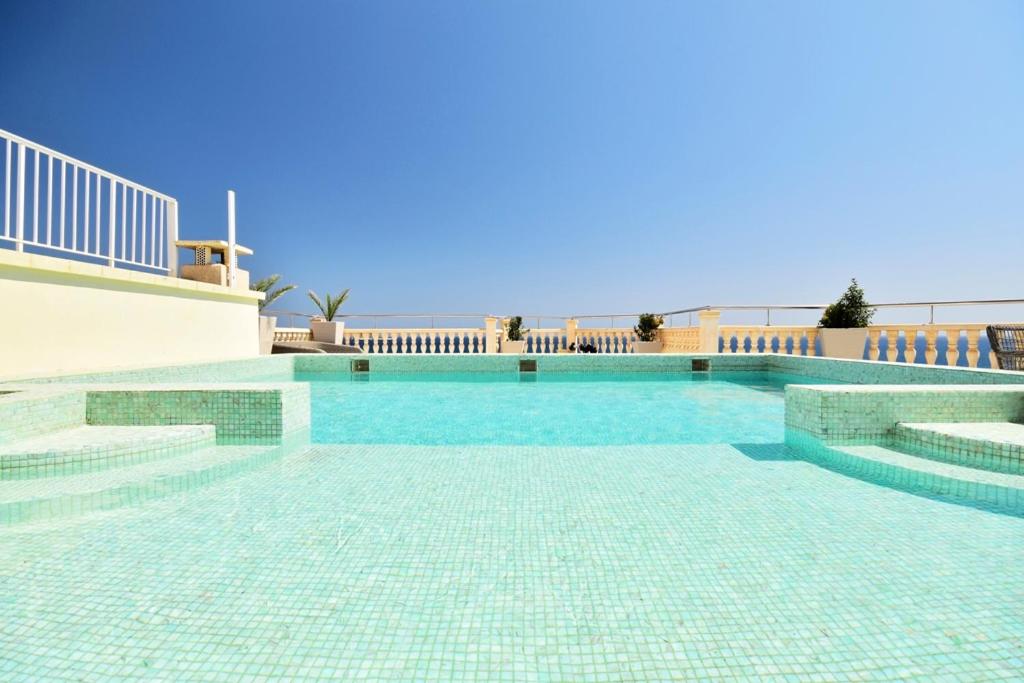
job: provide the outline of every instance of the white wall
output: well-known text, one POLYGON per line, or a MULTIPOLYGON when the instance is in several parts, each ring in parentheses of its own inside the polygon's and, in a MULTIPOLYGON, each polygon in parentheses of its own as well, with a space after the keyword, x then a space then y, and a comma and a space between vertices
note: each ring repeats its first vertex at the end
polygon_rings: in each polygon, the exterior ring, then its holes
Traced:
POLYGON ((251 357, 258 355, 258 295, 252 292, 126 270, 0 249, 0 378, 15 378, 136 366, 251 357))

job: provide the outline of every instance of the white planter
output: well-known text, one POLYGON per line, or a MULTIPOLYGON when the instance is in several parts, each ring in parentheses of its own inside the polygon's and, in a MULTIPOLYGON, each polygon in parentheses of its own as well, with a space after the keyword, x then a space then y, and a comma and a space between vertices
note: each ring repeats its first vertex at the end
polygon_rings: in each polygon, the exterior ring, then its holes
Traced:
POLYGON ((664 344, 660 340, 650 341, 651 342, 639 341, 635 341, 633 345, 635 353, 641 354, 660 353, 664 344))
POLYGON ((310 321, 310 328, 312 333, 313 341, 340 345, 344 343, 344 322, 310 321))
POLYGON ((518 341, 502 340, 501 345, 501 353, 506 354, 521 354, 525 352, 526 341, 522 340, 518 341))
POLYGON ((867 338, 867 330, 863 328, 843 328, 835 329, 823 328, 818 331, 822 346, 822 355, 827 357, 859 360, 863 358, 864 351, 867 338))
POLYGON ((276 328, 276 317, 270 316, 259 316, 259 351, 261 355, 268 355, 272 353, 276 328))

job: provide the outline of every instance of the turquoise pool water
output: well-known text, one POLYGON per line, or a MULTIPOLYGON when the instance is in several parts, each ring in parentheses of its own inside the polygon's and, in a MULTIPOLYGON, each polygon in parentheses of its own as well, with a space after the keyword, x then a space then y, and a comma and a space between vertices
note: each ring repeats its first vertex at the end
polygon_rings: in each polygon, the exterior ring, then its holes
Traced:
POLYGON ((910 494, 840 474, 797 457, 782 445, 782 377, 735 376, 728 382, 608 378, 604 382, 542 381, 536 383, 405 381, 314 383, 314 445, 248 474, 150 504, 59 522, 0 529, 0 680, 113 680, 628 681, 709 679, 846 680, 1019 680, 1024 664, 1024 519, 910 494))
POLYGON ((825 380, 770 373, 729 372, 712 375, 636 373, 614 375, 542 374, 532 381, 511 377, 479 375, 384 375, 363 382, 348 375, 297 375, 298 380, 312 380, 314 442, 340 443, 447 445, 451 444, 577 446, 692 443, 770 443, 783 441, 783 388, 789 382, 817 383, 825 380))

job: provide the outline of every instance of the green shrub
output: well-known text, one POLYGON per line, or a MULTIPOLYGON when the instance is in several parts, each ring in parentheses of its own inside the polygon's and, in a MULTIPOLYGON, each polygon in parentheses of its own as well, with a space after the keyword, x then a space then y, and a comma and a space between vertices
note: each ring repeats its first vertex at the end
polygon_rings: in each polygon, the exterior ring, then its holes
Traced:
POLYGON ((844 293, 837 301, 826 308, 818 324, 822 328, 859 328, 868 327, 875 312, 865 300, 864 291, 853 278, 850 285, 844 293))
POLYGON ((644 313, 639 316, 638 324, 634 327, 634 331, 639 341, 648 342, 656 341, 657 337, 657 331, 663 324, 663 316, 651 313, 644 313))
POLYGON ((522 328, 522 316, 515 316, 508 319, 506 326, 506 338, 510 341, 523 341, 523 335, 529 332, 529 330, 522 328))

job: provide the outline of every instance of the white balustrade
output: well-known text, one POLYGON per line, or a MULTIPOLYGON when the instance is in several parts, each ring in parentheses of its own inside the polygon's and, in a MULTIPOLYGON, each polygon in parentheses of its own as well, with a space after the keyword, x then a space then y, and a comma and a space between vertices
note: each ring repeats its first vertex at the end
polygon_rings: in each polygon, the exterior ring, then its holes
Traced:
POLYGON ((632 353, 633 344, 636 340, 636 335, 632 328, 578 328, 576 332, 576 340, 577 348, 584 346, 593 346, 597 353, 632 353))
POLYGON ((566 333, 564 329, 560 328, 542 328, 538 329, 530 329, 524 332, 523 338, 526 342, 525 348, 525 352, 530 353, 556 353, 561 349, 566 349, 571 342, 566 340, 566 333))
MULTIPOLYGON (((981 359, 980 342, 985 335, 986 324, 970 324, 872 325, 865 330, 868 342, 865 359, 877 361, 918 363, 955 366, 978 367, 981 359), (923 347, 923 353, 919 352, 918 346, 923 347)), ((774 352, 789 355, 816 355, 816 339, 819 328, 808 326, 744 326, 728 325, 719 327, 721 353, 731 354, 774 352)), ((990 352, 989 365, 995 367, 990 352)))
POLYGON ((42 251, 100 260, 111 266, 128 266, 175 274, 177 269, 175 242, 178 231, 178 213, 176 199, 0 129, 0 152, 4 157, 0 187, 3 194, 0 241, 11 244, 17 252, 29 247, 42 251))
MULTIPOLYGON (((868 340, 865 360, 978 367, 981 359, 981 341, 985 334, 985 324, 965 324, 911 325, 890 324, 870 326, 864 330, 868 340)), ((482 328, 346 328, 344 343, 362 348, 367 353, 394 354, 484 353, 488 329, 482 328)), ((727 325, 707 328, 713 335, 717 329, 721 353, 729 354, 776 353, 787 355, 816 355, 818 328, 810 326, 775 326, 727 325)), ((632 353, 636 336, 632 328, 576 328, 574 339, 568 335, 574 326, 570 323, 569 328, 544 328, 527 330, 524 334, 527 353, 545 354, 563 352, 574 342, 580 346, 592 345, 598 353, 632 353)), ((709 352, 701 347, 703 329, 698 327, 661 328, 659 333, 664 353, 692 353, 709 352)), ((288 328, 288 341, 308 337, 308 333, 288 328)), ((497 348, 499 330, 494 332, 492 348, 497 348)), ((279 328, 278 339, 285 340, 279 328)), ((994 363, 990 353, 989 362, 994 363)))
POLYGON ((344 335, 346 344, 359 347, 366 353, 391 354, 485 353, 485 333, 484 329, 470 328, 449 329, 437 328, 415 329, 354 329, 346 328, 344 335))

